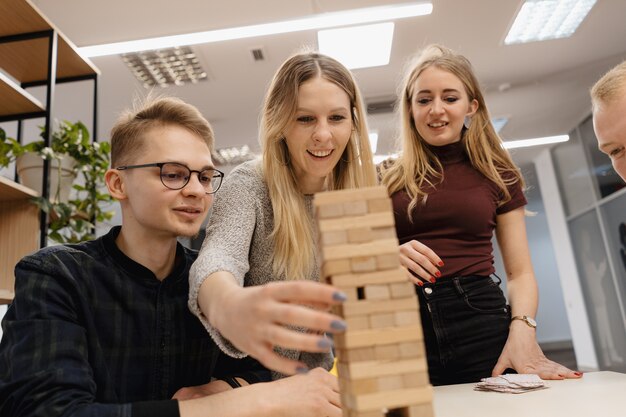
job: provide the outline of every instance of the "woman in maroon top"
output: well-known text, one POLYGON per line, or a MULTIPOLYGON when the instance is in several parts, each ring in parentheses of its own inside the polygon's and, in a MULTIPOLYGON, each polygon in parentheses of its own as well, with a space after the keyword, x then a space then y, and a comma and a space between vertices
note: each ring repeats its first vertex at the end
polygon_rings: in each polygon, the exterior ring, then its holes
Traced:
POLYGON ((430 378, 433 385, 473 382, 512 369, 520 373, 534 373, 545 379, 579 378, 582 374, 568 369, 546 358, 536 340, 534 317, 537 309, 538 293, 530 258, 525 230, 523 180, 492 125, 483 96, 468 60, 444 47, 433 44, 423 52, 406 76, 400 100, 402 153, 397 160, 384 164, 382 169, 383 181, 392 196, 401 255, 401 263, 409 270, 412 281, 416 283, 425 338, 430 378), (491 241, 494 229, 503 258, 507 276, 509 305, 498 285, 490 276, 495 273, 491 241))

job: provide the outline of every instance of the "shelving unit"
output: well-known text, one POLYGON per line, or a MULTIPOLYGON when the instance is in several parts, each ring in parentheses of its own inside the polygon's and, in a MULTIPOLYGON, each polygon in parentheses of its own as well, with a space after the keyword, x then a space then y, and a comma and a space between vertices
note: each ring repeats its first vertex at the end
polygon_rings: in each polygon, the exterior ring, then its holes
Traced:
MULTIPOLYGON (((96 138, 97 130, 98 69, 87 59, 80 56, 75 46, 28 0, 0 0, 0 98, 0 122, 14 121, 18 122, 17 139, 21 141, 23 119, 43 118, 45 122, 44 143, 49 146, 56 84, 70 82, 89 80, 93 81, 93 121, 92 136, 96 138), (41 103, 25 90, 35 86, 46 86, 46 103, 41 103)), ((13 268, 21 257, 47 244, 47 214, 38 210, 29 199, 37 196, 36 192, 17 183, 0 176, 0 304, 12 301, 14 280, 13 268)), ((49 197, 49 162, 45 161, 42 182, 43 197, 49 197)))

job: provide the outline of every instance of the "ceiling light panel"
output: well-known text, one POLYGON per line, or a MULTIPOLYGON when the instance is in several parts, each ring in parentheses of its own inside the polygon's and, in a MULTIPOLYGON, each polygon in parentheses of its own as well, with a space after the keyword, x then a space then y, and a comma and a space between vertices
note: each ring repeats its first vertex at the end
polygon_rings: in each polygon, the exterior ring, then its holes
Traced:
POLYGON ((519 11, 505 39, 504 43, 508 45, 513 44, 547 40, 569 37, 574 33, 596 2, 596 0, 526 0, 519 11))

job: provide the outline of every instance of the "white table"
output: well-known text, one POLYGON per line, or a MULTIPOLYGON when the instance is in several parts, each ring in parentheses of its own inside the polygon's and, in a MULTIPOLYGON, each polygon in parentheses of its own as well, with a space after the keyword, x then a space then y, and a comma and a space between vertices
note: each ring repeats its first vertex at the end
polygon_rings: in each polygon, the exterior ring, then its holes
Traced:
POLYGON ((519 394, 508 394, 474 391, 475 384, 465 384, 434 387, 434 403, 435 417, 592 417, 626 417, 626 374, 611 372, 592 372, 584 374, 581 380, 546 381, 547 389, 519 394))

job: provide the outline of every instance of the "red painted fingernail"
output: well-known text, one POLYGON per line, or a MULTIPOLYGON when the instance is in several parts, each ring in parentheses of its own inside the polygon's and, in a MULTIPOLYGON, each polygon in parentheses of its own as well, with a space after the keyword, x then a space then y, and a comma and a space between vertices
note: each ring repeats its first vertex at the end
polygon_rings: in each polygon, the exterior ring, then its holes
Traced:
POLYGON ((422 281, 418 281, 417 284, 419 286, 423 286, 424 285, 422 281))
POLYGON ((434 277, 431 277, 429 281, 432 283, 435 283, 436 281, 434 277))
POLYGON ((439 271, 438 270, 435 274, 435 276, 439 278, 440 276, 441 278, 441 272, 439 271))
POLYGON ((441 260, 438 264, 438 266, 442 267, 443 265, 444 267, 444 262, 442 261, 441 260))
POLYGON ((579 372, 574 372, 575 375, 579 377, 582 377, 583 373, 579 372))

